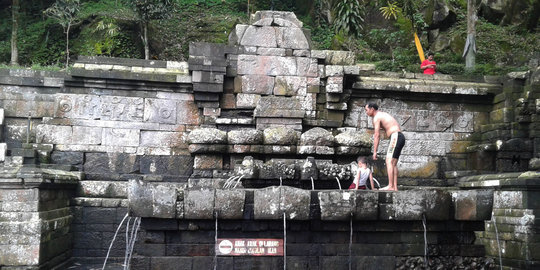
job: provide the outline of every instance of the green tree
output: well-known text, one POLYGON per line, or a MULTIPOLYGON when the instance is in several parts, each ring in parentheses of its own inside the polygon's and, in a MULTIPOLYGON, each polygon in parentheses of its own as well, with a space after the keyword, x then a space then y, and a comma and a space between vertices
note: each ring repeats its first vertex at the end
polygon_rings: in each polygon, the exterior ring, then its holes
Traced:
POLYGON ((58 22, 63 28, 66 36, 66 48, 65 52, 66 56, 66 68, 69 64, 69 35, 71 27, 81 22, 77 16, 79 12, 81 7, 80 0, 57 0, 51 7, 47 8, 44 12, 45 15, 52 18, 58 22))
POLYGON ((133 0, 129 2, 135 13, 137 21, 140 27, 140 36, 144 47, 145 55, 145 59, 148 60, 150 55, 150 52, 148 40, 148 27, 151 20, 154 20, 166 18, 169 14, 169 10, 171 9, 172 3, 170 0, 133 0))

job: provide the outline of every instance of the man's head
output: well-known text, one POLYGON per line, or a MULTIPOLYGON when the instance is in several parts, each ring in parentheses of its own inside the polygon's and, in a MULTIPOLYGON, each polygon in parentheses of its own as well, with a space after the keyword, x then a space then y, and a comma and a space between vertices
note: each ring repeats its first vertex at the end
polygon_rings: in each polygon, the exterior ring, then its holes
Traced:
POLYGON ((428 60, 432 61, 434 57, 434 53, 433 52, 429 52, 428 55, 428 60))
POLYGON ((368 102, 365 106, 365 110, 367 115, 369 116, 373 116, 378 109, 378 105, 374 102, 368 102))

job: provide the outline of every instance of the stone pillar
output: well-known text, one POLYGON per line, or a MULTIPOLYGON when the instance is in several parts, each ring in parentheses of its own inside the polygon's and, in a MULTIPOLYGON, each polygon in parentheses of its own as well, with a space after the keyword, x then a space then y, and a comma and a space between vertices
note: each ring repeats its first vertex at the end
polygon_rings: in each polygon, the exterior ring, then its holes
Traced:
POLYGON ((50 269, 59 266, 71 257, 72 235, 70 228, 73 216, 70 206, 70 202, 77 182, 81 175, 57 170, 42 170, 38 168, 28 168, 22 167, 4 167, 0 179, 0 265, 12 269, 50 269))
POLYGON ((540 172, 531 172, 511 173, 477 176, 465 178, 460 185, 471 187, 491 187, 496 189, 493 194, 493 206, 491 219, 485 221, 485 230, 481 232, 476 232, 477 241, 485 246, 486 256, 491 257, 498 266, 501 262, 504 269, 537 269, 540 265, 540 239, 537 234, 538 228, 538 215, 540 208, 540 172))

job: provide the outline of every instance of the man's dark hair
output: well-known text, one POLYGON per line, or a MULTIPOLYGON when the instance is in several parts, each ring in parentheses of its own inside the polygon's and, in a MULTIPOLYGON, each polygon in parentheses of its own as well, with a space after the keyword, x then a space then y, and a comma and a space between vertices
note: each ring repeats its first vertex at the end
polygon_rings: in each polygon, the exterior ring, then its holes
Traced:
POLYGON ((378 110, 378 106, 377 103, 373 102, 369 102, 366 104, 368 108, 375 108, 373 109, 378 110))
POLYGON ((433 52, 429 52, 428 55, 429 56, 434 56, 434 53, 433 52))

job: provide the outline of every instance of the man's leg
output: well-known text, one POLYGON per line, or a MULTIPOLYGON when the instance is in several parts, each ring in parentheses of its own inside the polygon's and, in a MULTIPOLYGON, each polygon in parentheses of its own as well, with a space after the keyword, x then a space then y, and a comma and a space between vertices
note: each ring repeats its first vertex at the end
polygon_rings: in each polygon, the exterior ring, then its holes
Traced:
POLYGON ((398 170, 397 166, 398 160, 399 159, 393 158, 392 157, 391 164, 392 162, 393 178, 393 182, 392 184, 393 190, 397 191, 398 190, 397 186, 398 170))
POLYGON ((392 190, 395 188, 394 185, 394 172, 393 159, 388 158, 386 159, 386 163, 388 178, 388 185, 386 189, 388 190, 392 190))

